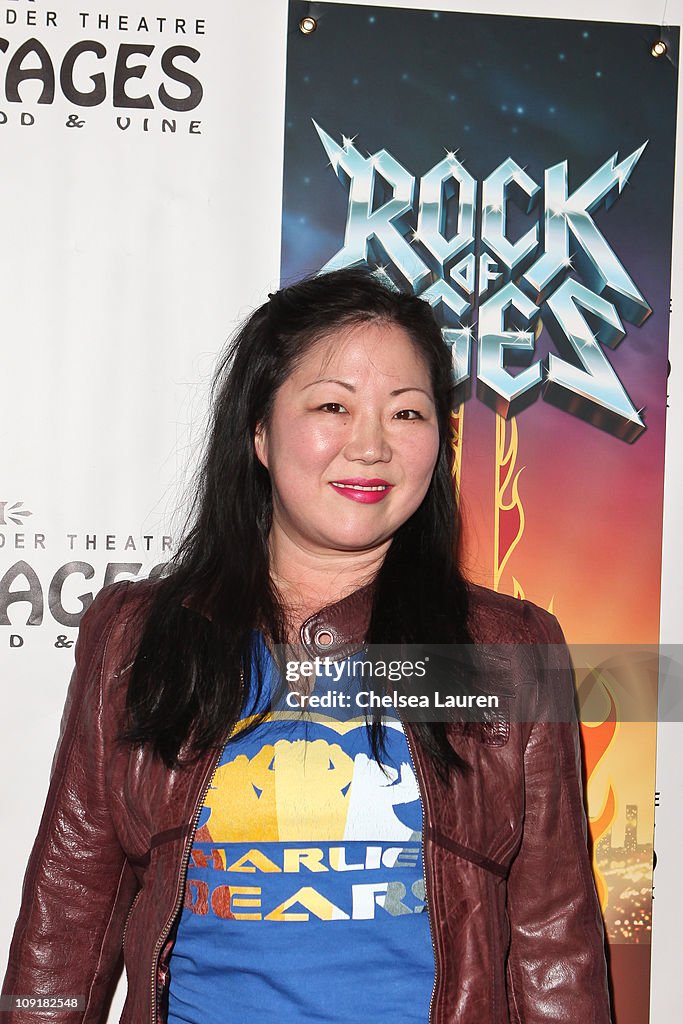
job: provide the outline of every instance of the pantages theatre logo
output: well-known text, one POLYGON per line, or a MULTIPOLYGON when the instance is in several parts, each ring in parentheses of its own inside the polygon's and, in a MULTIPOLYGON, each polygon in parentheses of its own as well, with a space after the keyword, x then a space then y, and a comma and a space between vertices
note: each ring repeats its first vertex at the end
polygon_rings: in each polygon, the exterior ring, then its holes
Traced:
POLYGON ((95 13, 75 7, 65 11, 43 10, 33 4, 4 10, 0 32, 0 76, 3 86, 3 97, 0 101, 0 127, 11 123, 25 129, 39 124, 54 105, 66 129, 86 129, 95 110, 113 111, 113 125, 120 131, 170 134, 201 135, 203 130, 199 109, 204 93, 201 70, 201 44, 206 35, 206 18, 193 16, 95 13))
POLYGON ((120 579, 155 578, 162 573, 173 548, 172 539, 169 535, 151 533, 139 535, 128 531, 110 532, 105 531, 54 533, 31 528, 34 512, 22 501, 2 501, 0 507, 0 627, 10 627, 13 631, 5 635, 10 648, 22 648, 28 634, 24 627, 45 626, 56 629, 54 647, 68 649, 74 642, 59 631, 60 627, 76 628, 98 590, 120 579))
POLYGON ((344 245, 320 272, 365 263, 376 266, 379 274, 410 288, 434 306, 452 350, 455 382, 461 386, 470 381, 475 315, 478 335, 477 395, 504 417, 514 416, 539 397, 630 443, 647 429, 641 415, 610 364, 602 345, 614 349, 626 335, 623 320, 640 326, 653 311, 591 216, 601 206, 608 208, 619 199, 648 142, 620 161, 615 153, 570 193, 567 160, 545 169, 542 187, 510 156, 479 183, 452 151, 418 180, 386 149, 365 157, 346 136, 340 144, 313 122, 338 179, 349 189, 344 245), (541 208, 535 222, 514 242, 508 235, 514 200, 524 196, 525 214, 541 208), (561 356, 549 352, 546 359, 530 363, 542 326, 546 326, 561 356), (525 367, 512 375, 504 364, 506 359, 525 367))

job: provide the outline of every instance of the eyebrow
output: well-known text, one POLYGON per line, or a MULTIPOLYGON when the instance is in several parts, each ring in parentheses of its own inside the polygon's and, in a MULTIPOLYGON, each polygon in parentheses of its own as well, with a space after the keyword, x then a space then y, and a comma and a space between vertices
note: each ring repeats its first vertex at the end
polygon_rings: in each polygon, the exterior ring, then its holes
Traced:
MULTIPOLYGON (((333 383, 338 384, 346 389, 351 393, 355 393, 357 389, 352 385, 342 380, 334 378, 321 378, 313 381, 303 387, 302 391, 316 384, 323 383, 333 383)), ((419 391, 432 401, 433 401, 432 395, 424 389, 416 386, 407 387, 396 389, 390 392, 390 396, 397 396, 406 392, 413 391, 419 391)))

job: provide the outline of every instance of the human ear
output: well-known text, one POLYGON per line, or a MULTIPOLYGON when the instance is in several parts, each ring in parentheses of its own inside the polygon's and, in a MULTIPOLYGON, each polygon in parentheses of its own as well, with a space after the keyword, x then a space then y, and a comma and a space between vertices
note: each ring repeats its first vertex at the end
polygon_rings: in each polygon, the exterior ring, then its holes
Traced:
POLYGON ((267 445, 267 437, 265 425, 260 421, 256 426, 254 437, 254 447, 256 455, 258 459, 267 470, 268 468, 267 445))

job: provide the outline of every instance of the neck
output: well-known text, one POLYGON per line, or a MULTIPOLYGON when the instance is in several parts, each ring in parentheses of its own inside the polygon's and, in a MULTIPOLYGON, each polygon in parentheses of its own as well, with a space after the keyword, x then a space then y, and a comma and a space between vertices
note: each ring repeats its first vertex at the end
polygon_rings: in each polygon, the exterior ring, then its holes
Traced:
POLYGON ((319 609, 337 601, 370 582, 378 572, 391 542, 366 551, 352 552, 318 552, 304 547, 279 532, 273 531, 269 541, 271 578, 283 603, 293 636, 298 637, 298 630, 303 621, 319 609))

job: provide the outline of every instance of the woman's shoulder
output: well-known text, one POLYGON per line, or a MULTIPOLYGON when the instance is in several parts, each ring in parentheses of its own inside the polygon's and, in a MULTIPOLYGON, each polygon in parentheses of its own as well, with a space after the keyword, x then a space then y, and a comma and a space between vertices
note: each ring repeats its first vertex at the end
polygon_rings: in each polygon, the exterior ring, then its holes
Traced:
POLYGON ((99 591, 81 619, 80 630, 115 619, 126 621, 132 618, 149 606, 158 588, 158 580, 144 579, 142 580, 120 580, 106 586, 99 591))
POLYGON ((557 618, 550 612, 529 600, 511 596, 468 581, 469 601, 469 624, 473 639, 478 643, 565 643, 564 636, 557 618))
POLYGON ((103 655, 113 635, 120 637, 122 649, 129 646, 144 620, 159 585, 157 580, 120 580, 102 588, 81 617, 76 650, 77 660, 89 662, 99 654, 103 655))
POLYGON ((105 687, 123 676, 127 669, 134 663, 150 609, 160 586, 160 581, 156 579, 119 580, 101 589, 81 618, 75 651, 76 665, 83 677, 97 676, 105 687))

